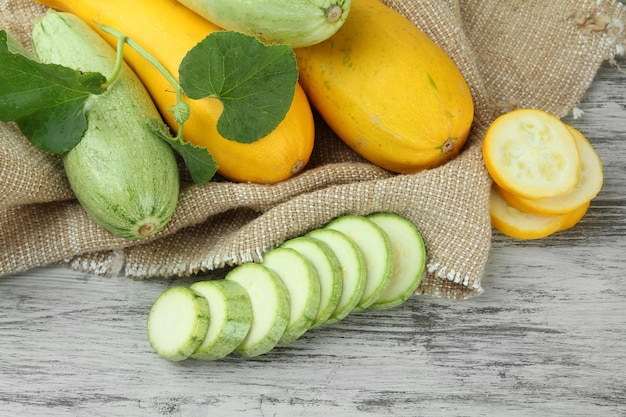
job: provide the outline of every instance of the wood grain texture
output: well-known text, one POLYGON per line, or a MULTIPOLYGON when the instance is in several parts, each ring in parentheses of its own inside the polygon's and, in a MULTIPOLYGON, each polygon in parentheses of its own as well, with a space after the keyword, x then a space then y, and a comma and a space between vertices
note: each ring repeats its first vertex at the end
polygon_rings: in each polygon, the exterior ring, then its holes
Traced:
MULTIPOLYGON (((235 356, 214 363, 191 361, 175 364, 159 359, 148 345, 144 322, 152 302, 168 286, 185 282, 156 281, 148 282, 87 276, 58 266, 40 269, 0 279, 0 416, 101 416, 150 417, 257 416, 626 416, 626 93, 626 74, 606 63, 579 108, 585 112, 583 118, 566 120, 586 134, 604 161, 606 183, 583 220, 574 228, 539 241, 517 242, 494 232, 493 246, 483 283, 485 294, 463 302, 415 296, 403 306, 384 312, 359 312, 334 325, 315 329, 290 345, 248 361, 235 356)), ((618 62, 626 68, 626 58, 618 62)))

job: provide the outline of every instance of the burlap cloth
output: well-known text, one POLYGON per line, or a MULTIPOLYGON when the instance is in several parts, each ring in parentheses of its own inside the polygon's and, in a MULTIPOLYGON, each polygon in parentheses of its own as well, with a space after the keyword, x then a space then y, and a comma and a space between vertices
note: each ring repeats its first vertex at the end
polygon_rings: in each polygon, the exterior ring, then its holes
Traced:
MULTIPOLYGON (((55 263, 64 263, 76 269, 102 275, 121 274, 140 279, 183 276, 217 270, 248 261, 258 260, 262 253, 280 242, 321 226, 334 217, 347 213, 364 214, 380 211, 392 211, 412 220, 422 232, 428 250, 427 273, 417 293, 453 298, 466 298, 482 293, 481 281, 489 254, 492 233, 488 213, 489 178, 482 163, 480 143, 488 124, 499 114, 518 107, 538 107, 562 117, 575 109, 602 62, 624 52, 626 13, 621 3, 609 0, 438 0, 385 0, 389 5, 407 16, 451 56, 465 76, 475 99, 476 114, 471 136, 461 155, 442 167, 411 175, 394 175, 364 161, 345 146, 319 120, 316 145, 309 166, 300 176, 276 185, 235 184, 218 178, 204 186, 183 182, 179 206, 167 229, 149 241, 137 242, 115 238, 95 225, 80 208, 68 187, 59 158, 35 149, 12 124, 0 124, 0 276, 55 263)), ((28 46, 31 20, 45 9, 29 0, 0 0, 0 26, 28 46)))

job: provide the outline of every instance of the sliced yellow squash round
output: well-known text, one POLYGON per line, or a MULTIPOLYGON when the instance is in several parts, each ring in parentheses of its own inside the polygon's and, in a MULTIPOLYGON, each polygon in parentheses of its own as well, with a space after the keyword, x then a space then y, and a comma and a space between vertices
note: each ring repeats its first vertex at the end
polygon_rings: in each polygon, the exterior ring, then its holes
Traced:
POLYGON ((581 161, 581 167, 578 181, 574 188, 568 193, 558 196, 540 199, 528 199, 514 194, 505 190, 499 190, 506 202, 522 211, 543 215, 558 214, 566 214, 584 205, 594 198, 599 192, 603 184, 603 166, 600 158, 591 144, 587 139, 579 130, 567 125, 568 128, 575 138, 578 148, 581 161))
POLYGON ((552 197, 570 192, 578 182, 581 162, 576 140, 568 127, 555 116, 542 110, 526 108, 512 111, 497 118, 488 129, 483 142, 483 154, 485 165, 492 178, 502 189, 528 199, 538 199, 552 197))
POLYGON ((571 212, 563 215, 559 231, 567 230, 573 227, 584 217, 590 206, 590 202, 588 202, 577 208, 571 212))
POLYGON ((507 204, 495 187, 491 187, 489 207, 491 222, 494 228, 506 235, 513 238, 525 240, 539 239, 550 235, 560 229, 562 221, 563 215, 546 216, 542 216, 521 211, 507 204))

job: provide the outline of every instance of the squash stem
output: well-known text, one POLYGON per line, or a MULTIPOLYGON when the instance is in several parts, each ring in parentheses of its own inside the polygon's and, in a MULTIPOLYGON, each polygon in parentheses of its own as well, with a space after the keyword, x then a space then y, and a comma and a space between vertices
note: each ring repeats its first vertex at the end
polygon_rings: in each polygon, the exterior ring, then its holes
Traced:
POLYGON ((107 87, 113 84, 118 77, 122 69, 123 65, 123 48, 126 41, 126 36, 122 36, 117 37, 118 42, 117 43, 117 51, 115 65, 114 70, 107 80, 107 87))
POLYGON ((326 10, 326 19, 327 23, 334 23, 340 20, 343 14, 343 9, 341 5, 335 4, 326 10))
MULTIPOLYGON (((175 90, 176 101, 175 108, 187 107, 182 98, 182 88, 178 82, 161 63, 132 39, 113 28, 105 25, 99 24, 99 26, 104 32, 117 38, 118 42, 117 53, 116 69, 109 84, 115 79, 121 70, 123 59, 123 50, 124 44, 127 44, 135 50, 160 72, 165 77, 175 90)), ((183 124, 189 116, 189 113, 184 111, 173 111, 178 126, 178 130, 176 139, 182 139, 183 124)))

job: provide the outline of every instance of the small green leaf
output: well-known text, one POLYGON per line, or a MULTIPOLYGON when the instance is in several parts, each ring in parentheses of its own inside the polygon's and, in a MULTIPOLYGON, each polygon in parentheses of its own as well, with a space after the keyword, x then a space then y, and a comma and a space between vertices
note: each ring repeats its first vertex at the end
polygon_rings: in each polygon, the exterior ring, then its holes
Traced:
POLYGON ((175 151, 179 153, 183 159, 186 167, 195 183, 200 184, 207 182, 212 179, 217 172, 218 166, 207 148, 194 145, 189 142, 179 140, 177 141, 170 142, 175 151))
POLYGON ((195 183, 200 184, 207 182, 212 179, 218 170, 218 166, 207 148, 194 145, 181 139, 172 137, 169 133, 168 127, 160 120, 153 120, 150 124, 150 128, 155 134, 168 143, 182 157, 186 167, 195 183))
POLYGON ((185 94, 191 99, 216 98, 223 103, 223 112, 218 121, 217 130, 223 137, 243 143, 251 143, 271 133, 284 118, 292 103, 298 78, 298 68, 293 50, 287 45, 265 45, 255 37, 232 31, 219 31, 209 35, 188 52, 181 63, 179 70, 180 85, 185 94))
POLYGON ((0 96, 0 120, 17 122, 25 136, 35 145, 50 152, 59 153, 67 152, 80 141, 86 127, 86 119, 84 107, 87 100, 93 95, 101 94, 106 91, 106 78, 101 74, 90 72, 84 73, 59 65, 40 63, 22 54, 13 54, 8 47, 8 34, 4 31, 0 31, 0 96))

